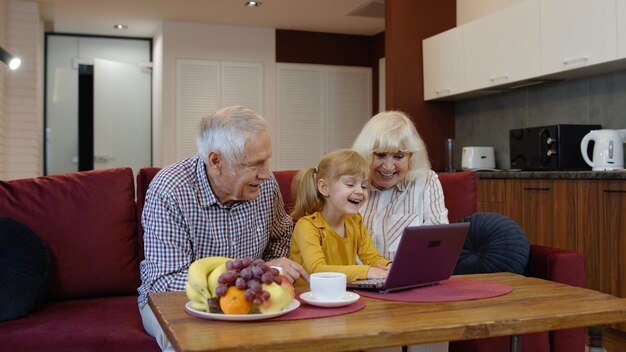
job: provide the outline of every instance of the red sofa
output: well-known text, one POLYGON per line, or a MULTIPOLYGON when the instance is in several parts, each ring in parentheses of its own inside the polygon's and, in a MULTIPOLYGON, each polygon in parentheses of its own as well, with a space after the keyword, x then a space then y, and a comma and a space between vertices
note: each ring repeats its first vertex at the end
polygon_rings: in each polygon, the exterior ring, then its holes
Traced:
MULTIPOLYGON (((139 263, 143 256, 142 231, 139 220, 147 187, 159 168, 144 168, 137 174, 137 201, 132 172, 129 167, 67 174, 4 182, 0 182, 0 216, 10 217, 25 224, 42 238, 51 253, 53 277, 48 300, 31 314, 25 317, 0 323, 0 338, 3 350, 18 351, 160 351, 156 341, 144 332, 136 303, 139 280, 139 263)), ((584 283, 584 269, 581 255, 573 252, 532 245, 527 275, 579 286, 584 283)), ((471 172, 440 174, 450 219, 454 222, 476 211, 476 175, 471 172)), ((562 331, 526 335, 522 338, 524 351, 572 352, 584 350, 584 329, 574 329, 562 331)), ((508 338, 496 338, 451 342, 450 352, 472 352, 508 351, 508 338)), ((288 210, 292 203, 290 184, 296 171, 274 171, 288 210)))
POLYGON ((121 168, 0 182, 0 216, 13 218, 25 224, 45 242, 51 255, 52 279, 47 301, 30 314, 18 319, 0 322, 0 350, 12 351, 161 351, 154 339, 145 333, 137 305, 137 288, 139 284, 139 264, 140 256, 134 178, 131 168, 121 168))

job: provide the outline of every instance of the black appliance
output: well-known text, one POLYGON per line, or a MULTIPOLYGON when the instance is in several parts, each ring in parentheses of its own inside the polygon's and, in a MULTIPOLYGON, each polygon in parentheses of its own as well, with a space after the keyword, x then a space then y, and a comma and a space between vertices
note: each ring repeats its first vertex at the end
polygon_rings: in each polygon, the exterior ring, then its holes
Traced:
POLYGON ((554 125, 510 130, 509 139, 511 169, 518 169, 532 171, 577 170, 590 170, 590 167, 586 164, 581 155, 580 146, 582 138, 592 130, 601 129, 601 125, 586 125, 560 124, 554 125))

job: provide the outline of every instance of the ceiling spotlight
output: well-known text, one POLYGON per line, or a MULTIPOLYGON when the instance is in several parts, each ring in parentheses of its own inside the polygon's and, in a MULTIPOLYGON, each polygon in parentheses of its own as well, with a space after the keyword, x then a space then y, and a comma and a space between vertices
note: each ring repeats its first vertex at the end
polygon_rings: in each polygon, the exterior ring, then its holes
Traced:
POLYGON ((21 62, 20 58, 15 57, 9 53, 4 49, 0 46, 0 61, 4 62, 11 70, 15 70, 20 66, 21 62))
POLYGON ((113 28, 121 30, 124 30, 128 28, 128 26, 123 24, 115 24, 113 27, 113 28))
POLYGON ((258 1, 247 1, 244 5, 244 6, 249 7, 260 7, 262 3, 258 1))

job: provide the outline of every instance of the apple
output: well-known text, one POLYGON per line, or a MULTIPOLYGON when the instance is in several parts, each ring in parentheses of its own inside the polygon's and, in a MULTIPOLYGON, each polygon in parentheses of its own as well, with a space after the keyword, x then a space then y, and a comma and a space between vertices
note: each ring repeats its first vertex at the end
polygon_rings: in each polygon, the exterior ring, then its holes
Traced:
POLYGON ((280 285, 275 283, 262 285, 263 290, 270 292, 270 298, 259 305, 258 309, 260 313, 270 313, 279 312, 292 302, 295 297, 295 291, 293 286, 285 276, 280 275, 282 283, 280 285))

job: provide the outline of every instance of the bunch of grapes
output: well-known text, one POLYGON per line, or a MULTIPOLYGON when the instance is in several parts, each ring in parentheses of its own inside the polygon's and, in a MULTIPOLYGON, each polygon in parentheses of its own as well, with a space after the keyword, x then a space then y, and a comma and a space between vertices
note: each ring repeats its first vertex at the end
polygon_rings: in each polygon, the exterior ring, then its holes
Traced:
POLYGON ((249 257, 241 259, 230 260, 225 263, 227 271, 221 274, 218 279, 219 286, 216 287, 215 294, 221 297, 225 296, 230 286, 234 286, 238 289, 244 291, 244 296, 247 301, 252 302, 254 306, 258 307, 263 302, 269 300, 270 296, 269 292, 262 289, 262 283, 268 285, 274 283, 281 284, 282 280, 277 269, 269 267, 262 259, 253 259, 249 257))

